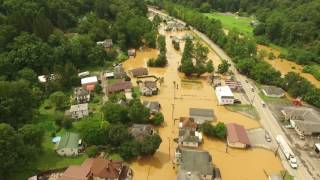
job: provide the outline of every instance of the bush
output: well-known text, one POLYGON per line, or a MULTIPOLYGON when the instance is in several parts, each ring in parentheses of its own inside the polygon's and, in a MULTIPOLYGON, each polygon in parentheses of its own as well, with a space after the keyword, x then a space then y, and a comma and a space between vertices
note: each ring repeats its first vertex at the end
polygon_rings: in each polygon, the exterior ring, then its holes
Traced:
POLYGON ((88 156, 89 157, 93 157, 97 156, 99 152, 97 146, 93 145, 91 146, 86 149, 86 153, 88 156))
POLYGON ((226 127, 224 123, 219 122, 216 126, 213 126, 213 125, 209 123, 205 123, 201 125, 201 130, 206 136, 211 137, 215 137, 221 139, 225 139, 227 131, 226 127))
POLYGON ((271 52, 269 52, 268 57, 268 59, 273 60, 275 57, 273 53, 271 52))
POLYGON ((153 124, 157 126, 161 125, 164 121, 164 117, 162 113, 156 113, 152 118, 152 120, 151 118, 152 124, 153 124))

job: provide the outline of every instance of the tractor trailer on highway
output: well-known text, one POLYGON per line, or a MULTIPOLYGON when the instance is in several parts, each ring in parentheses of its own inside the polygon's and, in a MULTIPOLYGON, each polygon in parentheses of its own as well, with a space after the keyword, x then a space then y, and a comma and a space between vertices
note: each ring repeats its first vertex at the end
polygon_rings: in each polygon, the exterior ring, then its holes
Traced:
POLYGON ((276 140, 281 150, 285 156, 289 163, 292 168, 296 169, 297 167, 297 161, 293 152, 287 143, 284 139, 282 135, 277 135, 276 138, 276 140))

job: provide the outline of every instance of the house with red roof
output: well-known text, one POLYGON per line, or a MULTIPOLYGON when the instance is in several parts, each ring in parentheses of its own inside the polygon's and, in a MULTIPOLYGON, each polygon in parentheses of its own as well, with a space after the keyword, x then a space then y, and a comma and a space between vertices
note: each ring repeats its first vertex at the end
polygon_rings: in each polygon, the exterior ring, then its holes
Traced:
POLYGON ((231 124, 227 124, 227 142, 228 146, 236 148, 245 148, 250 147, 251 144, 246 131, 244 127, 241 125, 234 123, 229 123, 231 124))

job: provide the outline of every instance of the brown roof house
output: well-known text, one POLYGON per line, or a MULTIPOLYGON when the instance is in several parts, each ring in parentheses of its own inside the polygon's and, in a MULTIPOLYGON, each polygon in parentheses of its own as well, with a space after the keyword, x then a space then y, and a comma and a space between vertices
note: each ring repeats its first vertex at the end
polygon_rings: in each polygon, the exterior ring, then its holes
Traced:
POLYGON ((212 180, 214 176, 213 171, 214 169, 211 155, 206 151, 190 149, 186 148, 177 148, 175 155, 176 160, 176 164, 179 165, 177 177, 177 180, 212 180))
POLYGON ((179 126, 179 133, 178 144, 183 147, 189 147, 193 148, 198 147, 201 142, 202 144, 203 137, 202 139, 202 134, 201 132, 197 130, 197 125, 192 118, 185 117, 181 117, 180 119, 179 126))
POLYGON ((145 96, 149 96, 156 95, 158 94, 158 90, 159 90, 157 86, 157 82, 155 81, 144 81, 143 83, 139 83, 140 87, 141 94, 145 96))
POLYGON ((85 160, 81 166, 71 166, 64 172, 62 176, 59 180, 83 180, 81 179, 88 180, 131 180, 132 176, 132 172, 130 168, 121 161, 108 160, 101 157, 96 157, 98 158, 90 158, 85 160))
POLYGON ((89 112, 88 103, 84 103, 82 104, 72 105, 69 110, 67 110, 65 111, 65 115, 71 117, 73 119, 77 119, 88 116, 89 114, 89 112))
POLYGON ((132 83, 129 81, 119 81, 121 82, 117 82, 108 86, 107 89, 107 90, 109 93, 113 93, 117 92, 124 91, 127 89, 131 89, 132 87, 132 83))
POLYGON ((143 105, 149 109, 152 114, 154 114, 160 112, 161 105, 160 104, 158 101, 143 101, 143 105))
POLYGON ((139 67, 141 68, 137 68, 135 69, 129 70, 129 74, 130 74, 134 77, 142 76, 147 75, 148 75, 148 69, 143 67, 139 67))
POLYGON ((138 140, 142 140, 147 136, 153 135, 154 134, 154 130, 151 125, 147 124, 133 124, 131 128, 130 129, 130 133, 134 138, 138 140))
POLYGON ((246 148, 250 146, 251 145, 246 131, 244 127, 241 125, 234 123, 229 123, 231 124, 227 124, 227 140, 228 146, 236 148, 246 148))
POLYGON ((90 92, 88 91, 84 88, 80 87, 81 88, 75 88, 75 93, 74 91, 76 101, 80 104, 81 103, 88 103, 90 100, 90 92))

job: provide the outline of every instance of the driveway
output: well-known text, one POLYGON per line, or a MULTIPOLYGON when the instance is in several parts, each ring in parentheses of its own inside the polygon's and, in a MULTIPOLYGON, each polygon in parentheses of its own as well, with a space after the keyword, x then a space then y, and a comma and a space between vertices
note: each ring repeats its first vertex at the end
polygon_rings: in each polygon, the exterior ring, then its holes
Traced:
POLYGON ((265 136, 265 130, 261 128, 255 128, 257 129, 253 129, 247 130, 248 136, 252 147, 256 147, 263 148, 273 151, 275 151, 277 147, 277 146, 274 139, 273 140, 271 136, 272 141, 270 142, 266 141, 265 136))

